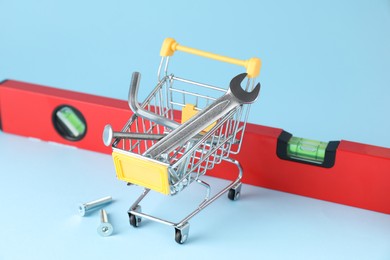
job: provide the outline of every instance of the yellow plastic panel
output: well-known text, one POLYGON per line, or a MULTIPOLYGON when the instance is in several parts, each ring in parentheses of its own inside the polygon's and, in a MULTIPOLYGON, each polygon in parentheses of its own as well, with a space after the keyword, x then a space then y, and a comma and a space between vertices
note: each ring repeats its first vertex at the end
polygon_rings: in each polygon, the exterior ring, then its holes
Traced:
POLYGON ((130 154, 121 153, 116 151, 113 151, 112 155, 116 172, 118 179, 144 187, 161 193, 167 195, 170 193, 168 178, 168 165, 159 163, 145 158, 134 156, 130 154))

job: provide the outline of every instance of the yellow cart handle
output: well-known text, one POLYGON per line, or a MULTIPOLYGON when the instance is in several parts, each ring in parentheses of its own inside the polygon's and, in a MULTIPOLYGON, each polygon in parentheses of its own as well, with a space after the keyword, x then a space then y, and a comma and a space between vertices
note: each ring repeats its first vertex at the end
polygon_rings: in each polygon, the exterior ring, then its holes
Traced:
POLYGON ((251 58, 247 60, 241 60, 204 51, 193 48, 180 45, 172 38, 166 38, 163 43, 160 52, 160 56, 165 57, 173 55, 175 51, 181 51, 200 56, 233 64, 245 67, 249 78, 254 78, 258 76, 260 72, 261 64, 261 60, 258 58, 251 58))

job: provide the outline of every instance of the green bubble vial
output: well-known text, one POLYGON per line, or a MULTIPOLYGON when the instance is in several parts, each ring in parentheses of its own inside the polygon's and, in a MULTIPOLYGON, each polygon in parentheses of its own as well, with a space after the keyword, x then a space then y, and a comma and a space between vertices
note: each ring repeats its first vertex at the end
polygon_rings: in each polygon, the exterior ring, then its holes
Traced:
POLYGON ((328 145, 328 142, 324 142, 296 137, 291 137, 288 143, 287 148, 287 155, 291 158, 320 164, 324 162, 325 157, 326 149, 328 145))
POLYGON ((56 114, 57 118, 64 124, 69 131, 75 138, 79 137, 84 134, 86 129, 86 125, 84 123, 73 110, 69 107, 65 106, 57 111, 56 114))

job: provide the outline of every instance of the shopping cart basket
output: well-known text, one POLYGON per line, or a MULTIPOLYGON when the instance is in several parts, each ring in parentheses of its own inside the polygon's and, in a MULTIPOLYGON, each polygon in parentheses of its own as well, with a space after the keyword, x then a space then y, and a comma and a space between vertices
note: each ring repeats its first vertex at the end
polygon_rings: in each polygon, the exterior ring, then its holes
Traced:
POLYGON ((241 190, 241 180, 243 171, 238 161, 232 159, 229 155, 239 153, 243 137, 250 105, 238 105, 229 110, 224 111, 216 120, 211 121, 200 131, 191 137, 178 144, 171 149, 153 156, 148 152, 165 140, 171 140, 175 138, 174 129, 180 127, 192 118, 196 118, 199 112, 206 109, 227 93, 227 89, 209 85, 182 78, 168 72, 168 67, 171 57, 175 51, 181 51, 246 67, 247 82, 245 90, 250 91, 255 88, 255 79, 259 72, 261 64, 259 58, 252 58, 248 60, 240 60, 218 55, 179 45, 173 38, 167 38, 163 43, 160 54, 162 58, 158 69, 158 82, 156 86, 141 105, 136 100, 140 77, 140 73, 133 73, 129 94, 129 106, 134 113, 130 118, 121 131, 104 137, 105 142, 114 138, 112 145, 112 155, 117 176, 121 180, 144 187, 143 192, 130 208, 128 212, 130 224, 135 227, 139 226, 142 219, 147 219, 175 227, 175 242, 182 244, 187 240, 189 231, 189 220, 222 195, 228 192, 228 199, 237 200, 241 190), (196 209, 179 222, 172 222, 142 212, 139 204, 151 190, 167 195, 175 195, 192 183, 198 183, 206 188, 206 195, 196 209), (237 178, 224 188, 211 197, 211 186, 200 178, 223 160, 236 166, 238 170, 237 178))

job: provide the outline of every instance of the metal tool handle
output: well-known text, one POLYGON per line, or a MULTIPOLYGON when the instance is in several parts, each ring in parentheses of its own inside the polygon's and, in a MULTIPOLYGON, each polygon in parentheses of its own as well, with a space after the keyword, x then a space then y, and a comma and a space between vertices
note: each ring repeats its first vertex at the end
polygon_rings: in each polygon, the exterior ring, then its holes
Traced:
POLYGON ((261 59, 253 57, 247 60, 242 60, 220 55, 181 45, 180 45, 172 38, 166 38, 163 43, 160 52, 160 56, 164 57, 173 55, 175 51, 181 51, 200 56, 220 61, 237 65, 245 67, 247 71, 248 78, 254 78, 258 76, 260 72, 261 64, 261 59))
POLYGON ((174 150, 177 146, 181 146, 199 133, 205 128, 214 122, 218 120, 235 108, 244 104, 248 104, 252 103, 257 99, 260 89, 260 84, 257 84, 255 88, 251 92, 247 92, 242 89, 240 84, 244 79, 247 76, 245 72, 234 77, 231 81, 229 91, 224 95, 217 99, 207 107, 196 114, 184 123, 179 126, 146 151, 145 154, 147 154, 153 158, 156 158, 164 153, 169 153, 174 150))

